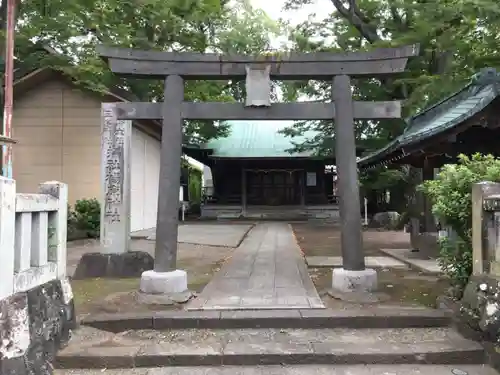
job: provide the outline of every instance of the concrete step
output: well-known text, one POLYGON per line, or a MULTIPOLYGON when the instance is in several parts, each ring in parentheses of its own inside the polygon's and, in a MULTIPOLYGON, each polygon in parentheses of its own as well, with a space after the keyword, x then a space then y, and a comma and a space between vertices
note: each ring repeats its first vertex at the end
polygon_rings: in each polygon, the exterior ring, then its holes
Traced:
MULTIPOLYGON (((347 375, 424 375, 428 374, 437 375, 499 375, 491 368, 484 365, 465 365, 457 366, 435 365, 372 365, 368 366, 360 365, 347 366, 343 365, 296 365, 294 366, 262 366, 240 367, 231 366, 219 367, 165 367, 132 369, 106 370, 103 374, 110 375, 347 375)), ((55 370, 54 375, 103 375, 102 370, 55 370)))
POLYGON ((116 333, 133 329, 188 329, 193 328, 216 329, 269 328, 354 328, 423 328, 448 326, 451 322, 450 314, 442 310, 422 308, 405 308, 398 306, 386 307, 368 307, 362 310, 352 310, 315 309, 299 310, 294 309, 280 310, 274 310, 206 311, 171 311, 128 314, 98 314, 85 317, 81 320, 81 324, 116 333))
POLYGON ((300 364, 336 364, 340 365, 377 364, 485 364, 484 349, 478 343, 465 339, 451 328, 385 329, 246 329, 222 330, 196 329, 163 331, 159 330, 139 330, 114 334, 85 327, 82 332, 78 332, 67 347, 58 354, 56 361, 56 368, 99 368, 103 369, 142 367, 179 366, 246 366, 300 364))

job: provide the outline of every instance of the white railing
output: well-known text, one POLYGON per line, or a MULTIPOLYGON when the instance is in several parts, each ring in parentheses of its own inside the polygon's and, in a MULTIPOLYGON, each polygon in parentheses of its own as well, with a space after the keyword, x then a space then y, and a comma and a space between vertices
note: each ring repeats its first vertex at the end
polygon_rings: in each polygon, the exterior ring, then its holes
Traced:
POLYGON ((5 298, 15 293, 22 292, 55 279, 60 279, 66 277, 66 253, 68 192, 67 185, 56 181, 47 182, 40 185, 40 194, 16 194, 16 180, 0 177, 0 300, 5 298))

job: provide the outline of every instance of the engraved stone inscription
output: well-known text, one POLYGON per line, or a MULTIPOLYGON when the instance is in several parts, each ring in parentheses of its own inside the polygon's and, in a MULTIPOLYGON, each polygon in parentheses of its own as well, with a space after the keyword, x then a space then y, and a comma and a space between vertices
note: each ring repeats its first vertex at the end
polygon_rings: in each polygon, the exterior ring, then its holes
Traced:
POLYGON ((103 114, 104 122, 102 138, 102 146, 104 161, 104 217, 109 223, 121 222, 121 209, 123 201, 124 191, 124 150, 126 125, 126 121, 118 120, 113 106, 103 106, 103 114))

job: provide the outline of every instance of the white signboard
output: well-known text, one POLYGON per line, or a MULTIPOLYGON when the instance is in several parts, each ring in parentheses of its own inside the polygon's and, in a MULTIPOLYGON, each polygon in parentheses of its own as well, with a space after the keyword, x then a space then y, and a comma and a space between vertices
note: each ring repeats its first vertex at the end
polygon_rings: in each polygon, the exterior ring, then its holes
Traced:
POLYGON ((266 65, 264 69, 254 68, 246 65, 246 99, 245 104, 246 106, 265 107, 271 107, 271 94, 270 65, 266 65))
POLYGON ((307 172, 306 177, 306 186, 316 186, 317 184, 316 177, 316 172, 307 172))

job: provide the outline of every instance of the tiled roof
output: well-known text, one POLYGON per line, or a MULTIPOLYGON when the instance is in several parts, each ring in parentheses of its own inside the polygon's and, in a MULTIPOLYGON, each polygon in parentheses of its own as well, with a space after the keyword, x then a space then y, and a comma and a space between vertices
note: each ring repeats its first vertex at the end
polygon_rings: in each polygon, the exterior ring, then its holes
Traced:
POLYGON ((293 121, 227 121, 230 128, 229 134, 227 137, 215 139, 208 142, 203 148, 209 149, 213 149, 212 157, 230 158, 252 158, 301 157, 309 157, 313 156, 313 151, 291 153, 287 150, 294 149, 294 143, 299 144, 315 136, 316 132, 309 132, 303 136, 289 137, 279 132, 282 130, 293 125, 293 121))
POLYGON ((358 164, 362 166, 375 163, 384 159, 384 157, 397 150, 423 140, 452 128, 462 123, 485 108, 489 104, 500 94, 500 75, 495 69, 487 68, 474 76, 470 83, 461 90, 440 102, 409 119, 408 125, 402 135, 401 135, 384 147, 369 155, 359 160, 358 164))

